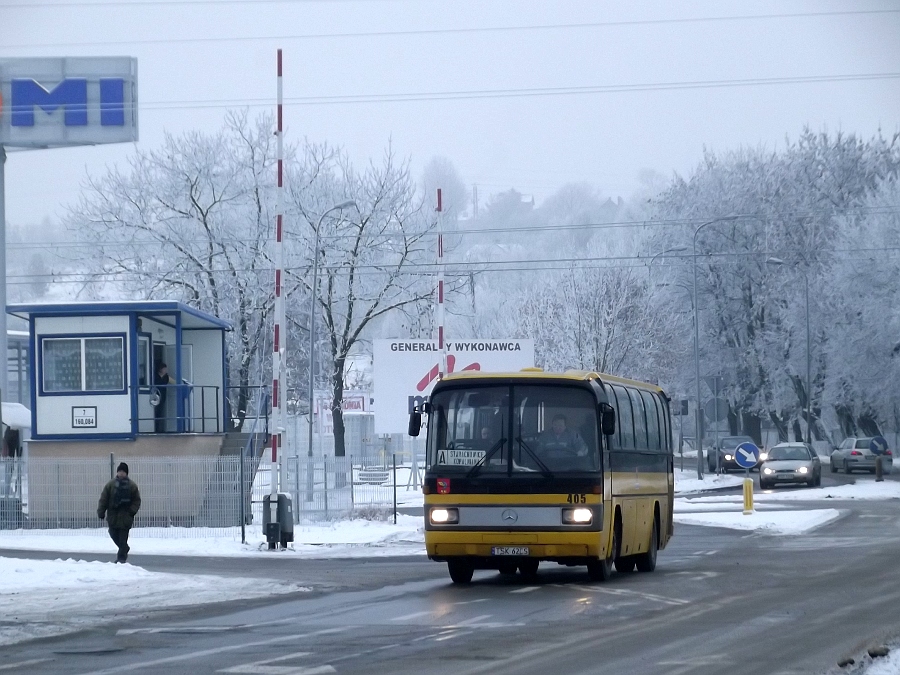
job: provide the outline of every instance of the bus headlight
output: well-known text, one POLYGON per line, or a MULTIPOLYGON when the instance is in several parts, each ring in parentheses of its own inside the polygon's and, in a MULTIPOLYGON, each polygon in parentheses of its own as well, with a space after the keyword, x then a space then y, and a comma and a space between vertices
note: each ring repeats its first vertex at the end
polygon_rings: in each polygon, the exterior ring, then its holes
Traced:
POLYGON ((430 522, 434 525, 455 524, 459 522, 459 513, 457 508, 451 508, 437 507, 430 510, 430 522))
POLYGON ((580 508, 566 508, 562 510, 562 524, 585 525, 592 523, 593 514, 590 508, 578 507, 580 508))

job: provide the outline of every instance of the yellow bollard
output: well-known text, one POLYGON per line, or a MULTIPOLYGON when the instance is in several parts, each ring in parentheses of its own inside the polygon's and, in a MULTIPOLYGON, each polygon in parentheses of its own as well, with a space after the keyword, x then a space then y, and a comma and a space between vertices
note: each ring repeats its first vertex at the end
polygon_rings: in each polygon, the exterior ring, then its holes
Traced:
POLYGON ((744 479, 743 488, 744 506, 743 515, 752 515, 754 511, 753 492, 753 479, 749 477, 744 479))

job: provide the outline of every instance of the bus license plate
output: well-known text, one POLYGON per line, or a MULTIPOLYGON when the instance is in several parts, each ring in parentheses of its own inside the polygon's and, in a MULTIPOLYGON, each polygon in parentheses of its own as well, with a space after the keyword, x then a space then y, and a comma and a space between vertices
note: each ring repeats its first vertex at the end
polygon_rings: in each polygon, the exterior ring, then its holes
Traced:
POLYGON ((510 547, 502 546, 500 547, 492 547, 491 551, 492 555, 499 556, 528 556, 530 552, 528 547, 510 547))

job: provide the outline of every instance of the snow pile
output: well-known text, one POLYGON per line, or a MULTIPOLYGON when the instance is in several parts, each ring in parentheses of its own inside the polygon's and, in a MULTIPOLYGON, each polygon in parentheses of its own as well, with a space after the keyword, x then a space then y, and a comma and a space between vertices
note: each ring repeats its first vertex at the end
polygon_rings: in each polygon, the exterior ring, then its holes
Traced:
POLYGON ((682 470, 676 468, 674 472, 675 490, 675 494, 684 494, 710 490, 734 487, 742 485, 744 478, 743 476, 724 474, 704 474, 704 480, 697 479, 697 472, 695 468, 690 470, 686 469, 682 470))
POLYGON ((5 617, 0 629, 0 646, 28 639, 64 634, 102 623, 120 621, 124 617, 134 617, 155 610, 240 599, 248 599, 309 590, 296 584, 249 578, 226 578, 208 575, 187 575, 150 572, 134 565, 68 560, 47 561, 0 558, 0 614, 5 617))
MULTIPOLYGON (((296 525, 294 532, 294 542, 288 550, 280 550, 275 554, 308 558, 341 557, 371 557, 389 555, 424 554, 423 520, 421 516, 398 515, 396 526, 391 521, 346 520, 320 525, 296 525)), ((226 536, 192 536, 189 530, 186 537, 155 538, 140 536, 140 530, 133 530, 130 540, 132 558, 141 555, 181 555, 206 557, 269 556, 274 553, 269 551, 259 527, 247 527, 247 544, 240 543, 240 529, 236 528, 226 536)), ((115 555, 115 547, 105 530, 40 530, 0 534, 0 548, 24 550, 49 550, 73 553, 93 553, 115 555)))
POLYGON ((674 518, 676 523, 692 525, 701 525, 733 529, 758 531, 770 534, 795 535, 804 533, 839 518, 841 514, 837 509, 816 509, 812 510, 770 511, 763 512, 756 511, 748 515, 743 515, 742 511, 728 512, 684 513, 676 511, 674 518))

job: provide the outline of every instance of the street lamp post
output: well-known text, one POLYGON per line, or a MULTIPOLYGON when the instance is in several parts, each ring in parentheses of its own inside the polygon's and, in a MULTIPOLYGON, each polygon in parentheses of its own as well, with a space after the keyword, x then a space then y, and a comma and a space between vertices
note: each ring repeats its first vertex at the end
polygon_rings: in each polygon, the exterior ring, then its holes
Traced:
POLYGON ((679 252, 683 252, 688 250, 688 246, 678 246, 657 253, 651 256, 650 260, 648 264, 648 276, 653 264, 658 257, 671 253, 679 252))
MULTIPOLYGON (((806 339, 806 395, 807 399, 806 424, 806 440, 811 448, 812 442, 812 436, 811 432, 812 422, 811 406, 812 402, 811 359, 811 334, 810 329, 809 278, 806 270, 798 268, 802 272, 805 283, 805 307, 806 339)), ((779 266, 787 266, 786 262, 778 258, 770 257, 766 259, 767 264, 779 266)))
MULTIPOLYGON (((356 201, 349 200, 331 207, 322 213, 316 224, 313 253, 314 260, 310 294, 309 319, 309 367, 308 390, 309 412, 308 447, 308 459, 313 457, 313 410, 314 382, 315 348, 315 325, 319 244, 319 238, 321 225, 325 217, 331 212, 356 206, 356 201)), ((312 481, 313 475, 311 466, 307 466, 307 501, 312 501, 312 481)))
POLYGON ((697 227, 693 236, 692 256, 693 278, 693 312, 694 334, 694 355, 696 374, 696 409, 695 413, 697 453, 697 467, 698 479, 703 479, 703 461, 702 438, 701 409, 700 361, 699 354, 699 320, 697 278, 697 236, 704 227, 715 223, 735 220, 741 216, 727 216, 706 221, 697 227))

